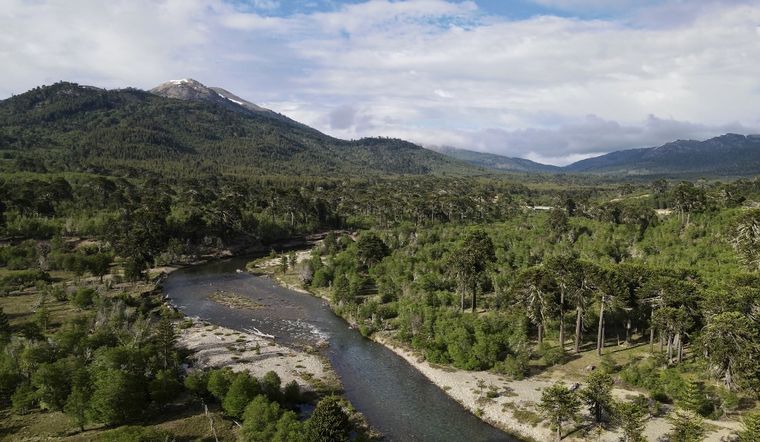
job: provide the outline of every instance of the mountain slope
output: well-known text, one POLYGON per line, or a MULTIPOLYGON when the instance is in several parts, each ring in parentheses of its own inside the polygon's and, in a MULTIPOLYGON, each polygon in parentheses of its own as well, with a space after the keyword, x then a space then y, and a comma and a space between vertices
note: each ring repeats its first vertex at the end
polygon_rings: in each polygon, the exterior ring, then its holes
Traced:
POLYGON ((0 101, 0 149, 5 170, 15 170, 19 162, 50 169, 118 172, 138 177, 146 171, 190 175, 198 173, 284 175, 342 175, 445 174, 467 175, 483 173, 472 166, 401 140, 372 138, 350 141, 336 139, 266 109, 248 108, 243 101, 186 80, 190 87, 164 89, 154 93, 134 89, 106 90, 64 82, 43 87, 0 101))
POLYGON ((618 151, 597 157, 582 160, 565 167, 564 170, 569 172, 638 175, 690 175, 729 176, 752 175, 760 173, 760 136, 750 135, 727 134, 703 141, 679 140, 658 147, 618 151))
POLYGON ((263 115, 306 128, 308 127, 285 116, 241 98, 234 94, 220 87, 208 87, 193 79, 183 79, 179 80, 171 80, 148 91, 154 94, 168 98, 212 103, 236 112, 263 115))
POLYGON ((506 172, 513 172, 554 173, 561 172, 562 168, 555 166, 542 164, 521 158, 508 157, 495 154, 479 152, 469 150, 450 147, 442 147, 433 149, 448 156, 461 160, 479 167, 506 172))

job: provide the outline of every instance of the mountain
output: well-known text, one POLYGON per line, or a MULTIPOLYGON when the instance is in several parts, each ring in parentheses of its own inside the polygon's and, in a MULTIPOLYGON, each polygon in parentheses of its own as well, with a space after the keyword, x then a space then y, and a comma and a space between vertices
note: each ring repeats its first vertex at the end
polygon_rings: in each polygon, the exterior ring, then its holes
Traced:
POLYGON ((679 176, 694 175, 717 176, 736 176, 760 174, 760 136, 754 135, 725 134, 705 141, 681 140, 668 143, 658 147, 635 149, 612 152, 604 155, 579 161, 563 168, 565 172, 625 175, 660 175, 679 176))
POLYGON ((562 168, 555 166, 542 164, 521 158, 508 157, 495 154, 479 152, 451 147, 445 146, 433 148, 436 151, 479 167, 506 172, 547 173, 557 173, 562 171, 562 168))
POLYGON ((147 173, 193 176, 199 173, 250 175, 364 176, 438 174, 469 175, 485 173, 481 169, 402 140, 383 138, 368 138, 352 141, 336 139, 286 117, 248 102, 220 88, 212 89, 190 79, 165 83, 149 92, 136 89, 109 90, 63 82, 37 88, 22 94, 0 101, 0 170, 62 170, 116 173, 128 176, 143 176, 147 173))
POLYGON ((212 103, 236 112, 258 114, 267 116, 285 121, 305 127, 307 127, 285 116, 241 98, 234 94, 220 87, 208 87, 193 79, 183 79, 179 80, 171 80, 153 88, 149 92, 163 97, 184 100, 207 102, 212 103))

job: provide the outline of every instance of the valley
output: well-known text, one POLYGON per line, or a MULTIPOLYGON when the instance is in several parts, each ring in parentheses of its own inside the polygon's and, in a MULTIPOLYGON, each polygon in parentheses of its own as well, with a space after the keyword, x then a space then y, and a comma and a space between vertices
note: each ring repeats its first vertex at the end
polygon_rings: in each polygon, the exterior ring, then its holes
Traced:
POLYGON ((0 333, 4 348, 0 365, 2 440, 273 440, 277 441, 362 440, 655 440, 689 433, 711 442, 751 434, 758 421, 758 233, 760 182, 692 150, 740 144, 753 153, 754 137, 733 135, 641 153, 637 165, 654 155, 672 174, 641 174, 613 161, 620 153, 582 163, 608 165, 569 172, 514 159, 512 173, 487 169, 498 157, 472 165, 473 154, 454 159, 399 139, 339 140, 225 91, 182 79, 147 92, 133 89, 105 90, 61 82, 0 101, 0 186, 2 245, 0 249, 0 333), (715 164, 716 177, 688 181, 693 170, 667 166, 679 152, 697 162, 715 164))

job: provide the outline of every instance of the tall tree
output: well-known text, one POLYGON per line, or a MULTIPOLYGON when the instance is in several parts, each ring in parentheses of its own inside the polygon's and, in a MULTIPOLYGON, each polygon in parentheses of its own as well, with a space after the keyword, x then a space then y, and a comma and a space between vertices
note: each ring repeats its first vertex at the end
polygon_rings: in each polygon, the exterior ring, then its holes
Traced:
POLYGON ((551 257, 545 261, 545 266, 548 272, 552 273, 555 279, 555 283, 559 290, 560 295, 558 304, 559 328, 559 345, 560 351, 564 352, 565 336, 565 312, 566 304, 571 296, 578 287, 578 262, 575 256, 570 255, 568 256, 561 256, 551 257))
POLYGON ((375 234, 370 232, 362 235, 357 242, 357 256, 363 267, 370 268, 378 263, 390 253, 389 249, 385 243, 375 234))
POLYGON ((544 267, 532 267, 522 272, 518 275, 518 281, 517 285, 519 296, 519 301, 525 309, 529 320, 537 327, 538 339, 538 345, 542 348, 545 331, 545 325, 553 309, 551 279, 544 267))
POLYGON ((600 357, 603 352, 605 337, 605 314, 610 307, 615 305, 617 301, 626 292, 625 282, 621 276, 616 270, 608 269, 599 269, 594 272, 593 281, 594 288, 597 295, 597 302, 599 306, 599 317, 597 333, 597 353, 600 357))
POLYGON ((705 209, 706 205, 706 197, 704 189, 698 188, 692 182, 682 181, 671 190, 671 195, 675 209, 680 216, 682 221, 685 221, 687 226, 690 222, 691 214, 705 209))
POLYGON ((460 306, 462 311, 464 310, 465 298, 465 294, 469 291, 471 295, 471 306, 473 314, 476 310, 476 304, 477 288, 481 277, 488 267, 491 262, 495 261, 495 255, 493 243, 487 233, 480 229, 468 232, 465 236, 463 242, 453 254, 450 260, 450 269, 457 281, 458 287, 460 294, 460 306))
POLYGON ((154 338, 162 364, 164 369, 168 369, 174 361, 174 354, 176 345, 177 335, 173 324, 168 318, 164 316, 160 320, 156 328, 154 338))

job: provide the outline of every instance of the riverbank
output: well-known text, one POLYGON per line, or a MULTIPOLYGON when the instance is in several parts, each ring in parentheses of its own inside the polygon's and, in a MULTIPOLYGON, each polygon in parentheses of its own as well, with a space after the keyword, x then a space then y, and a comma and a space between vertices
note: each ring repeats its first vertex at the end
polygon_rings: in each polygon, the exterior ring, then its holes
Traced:
MULTIPOLYGON (((445 366, 432 365, 419 355, 395 342, 386 335, 376 333, 371 338, 385 346, 404 359, 455 400, 474 414, 490 424, 520 438, 539 441, 551 440, 555 434, 542 422, 535 405, 541 400, 542 390, 558 382, 563 382, 569 386, 577 382, 582 385, 582 379, 568 378, 554 371, 522 380, 509 380, 500 375, 486 371, 467 371, 445 366)), ((709 432, 705 438, 705 442, 719 442, 730 440, 731 434, 739 428, 739 423, 735 421, 722 421, 704 420, 709 432)), ((649 418, 643 434, 651 441, 655 441, 670 431, 670 424, 664 416, 649 418)), ((618 431, 606 431, 599 435, 586 434, 583 427, 579 427, 564 440, 588 440, 592 435, 595 441, 618 442, 623 434, 618 431)), ((641 395, 641 392, 620 388, 613 388, 613 395, 618 399, 629 399, 641 395)))
POLYGON ((382 436, 367 423, 366 419, 350 402, 344 392, 340 379, 321 346, 323 341, 305 341, 282 337, 295 330, 308 334, 312 330, 297 330, 305 324, 297 321, 284 321, 276 312, 280 310, 291 311, 299 309, 292 304, 272 300, 270 290, 278 287, 270 282, 251 288, 249 275, 241 274, 247 255, 234 255, 217 260, 211 258, 204 263, 152 269, 151 275, 162 291, 165 303, 177 312, 178 344, 189 351, 189 371, 228 368, 235 372, 246 372, 257 378, 263 378, 269 371, 277 373, 283 386, 293 381, 299 385, 306 414, 322 397, 334 395, 341 397, 344 410, 348 413, 352 428, 362 440, 379 440, 382 436), (187 308, 183 301, 189 292, 200 307, 200 311, 187 308), (219 275, 219 279, 205 280, 203 275, 210 270, 212 274, 219 275), (286 324, 284 329, 268 327, 273 324, 286 324))
POLYGON ((284 385, 292 381, 297 382, 303 391, 322 392, 336 391, 340 389, 340 382, 328 362, 317 354, 299 350, 276 343, 272 340, 249 332, 242 332, 213 324, 194 318, 188 318, 179 331, 178 343, 192 352, 191 358, 194 363, 194 369, 229 368, 236 372, 247 371, 255 377, 260 378, 270 371, 276 372, 284 385))
MULTIPOLYGON (((501 375, 485 371, 467 371, 428 363, 424 358, 407 347, 393 340, 392 335, 385 333, 373 333, 370 338, 392 351, 408 363, 449 396, 480 419, 520 439, 541 441, 553 439, 554 434, 542 419, 536 406, 540 401, 543 390, 556 382, 563 382, 569 385, 582 382, 585 375, 572 374, 563 366, 558 366, 523 380, 513 380, 501 375)), ((279 284, 287 288, 329 300, 325 292, 308 291, 298 285, 297 275, 278 271, 279 259, 274 258, 257 262, 255 268, 248 268, 258 274, 266 274, 279 284)), ((729 439, 739 426, 738 421, 718 421, 704 420, 708 431, 706 441, 717 442, 729 439)), ((591 439, 612 442, 620 439, 622 433, 612 430, 591 434, 586 426, 578 426, 564 439, 578 441, 591 439)), ((660 415, 647 420, 644 435, 650 440, 656 440, 670 431, 670 424, 664 416, 660 415)), ((616 398, 629 400, 645 393, 617 387, 612 391, 616 398)), ((307 253, 298 254, 299 262, 307 257, 307 253)))

